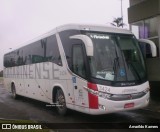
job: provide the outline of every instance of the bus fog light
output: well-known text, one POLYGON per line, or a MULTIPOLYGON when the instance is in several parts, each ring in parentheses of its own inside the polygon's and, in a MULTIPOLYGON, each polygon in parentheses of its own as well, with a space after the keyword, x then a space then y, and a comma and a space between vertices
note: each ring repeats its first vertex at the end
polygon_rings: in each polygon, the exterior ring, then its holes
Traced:
POLYGON ((106 107, 103 105, 99 104, 99 109, 106 110, 106 107))

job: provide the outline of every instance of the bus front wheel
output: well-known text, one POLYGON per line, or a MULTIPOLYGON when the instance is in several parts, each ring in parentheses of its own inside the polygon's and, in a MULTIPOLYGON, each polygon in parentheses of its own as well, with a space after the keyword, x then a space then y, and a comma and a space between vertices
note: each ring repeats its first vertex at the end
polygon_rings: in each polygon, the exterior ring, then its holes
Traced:
POLYGON ((57 88, 56 95, 56 106, 57 110, 60 115, 66 115, 67 111, 66 102, 65 97, 63 91, 59 88, 58 90, 57 88))

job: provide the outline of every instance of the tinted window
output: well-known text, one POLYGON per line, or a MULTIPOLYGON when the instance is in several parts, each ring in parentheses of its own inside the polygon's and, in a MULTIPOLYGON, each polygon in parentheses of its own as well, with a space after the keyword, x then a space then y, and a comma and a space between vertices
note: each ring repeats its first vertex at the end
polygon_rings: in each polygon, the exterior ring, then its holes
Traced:
POLYGON ((45 57, 46 61, 50 61, 55 63, 59 65, 62 65, 61 57, 60 54, 57 41, 56 38, 56 37, 57 36, 53 35, 49 37, 48 37, 46 41, 46 45, 45 50, 46 48, 45 57))
POLYGON ((9 53, 4 56, 4 66, 6 67, 10 67, 24 65, 38 63, 44 62, 48 61, 53 62, 59 65, 62 65, 60 54, 57 42, 56 37, 57 36, 53 35, 49 37, 35 42, 26 46, 23 47, 19 49, 9 53))
POLYGON ((34 63, 39 63, 44 61, 45 53, 46 55, 46 50, 42 43, 42 41, 38 41, 36 42, 31 45, 30 44, 30 48, 31 52, 30 52, 32 56, 31 58, 31 62, 34 63))
POLYGON ((4 59, 4 67, 10 67, 18 65, 17 64, 17 50, 15 51, 13 51, 7 54, 5 54, 4 59))
POLYGON ((23 48, 21 48, 18 50, 17 57, 17 64, 18 66, 22 65, 26 64, 25 63, 23 56, 23 48))
POLYGON ((73 62, 72 60, 73 64, 73 72, 76 73, 76 74, 81 76, 82 77, 86 77, 86 72, 84 59, 83 55, 84 55, 82 48, 82 46, 80 45, 74 45, 73 48, 73 62))
POLYGON ((22 56, 23 56, 24 65, 31 64, 32 62, 32 57, 30 47, 30 45, 28 45, 26 46, 21 48, 21 49, 23 52, 22 56))
POLYGON ((71 39, 68 37, 75 35, 80 34, 82 33, 78 30, 65 30, 67 31, 63 31, 59 33, 60 35, 60 36, 62 43, 65 53, 69 68, 71 69, 72 67, 71 63, 72 57, 71 58, 72 55, 72 51, 71 53, 72 49, 71 51, 72 47, 72 45, 75 44, 80 44, 83 42, 80 40, 71 39))
POLYGON ((10 54, 5 54, 4 57, 4 67, 10 67, 10 54))

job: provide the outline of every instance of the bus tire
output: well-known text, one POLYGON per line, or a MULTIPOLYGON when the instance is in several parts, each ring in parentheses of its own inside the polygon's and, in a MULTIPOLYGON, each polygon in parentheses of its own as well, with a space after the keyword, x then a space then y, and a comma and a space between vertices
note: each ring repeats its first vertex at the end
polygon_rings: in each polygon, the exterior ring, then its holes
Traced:
POLYGON ((55 99, 56 105, 56 107, 59 114, 63 116, 66 115, 67 111, 66 102, 64 94, 62 90, 63 89, 58 88, 56 92, 56 98, 55 96, 56 101, 55 99))
POLYGON ((12 83, 11 87, 12 97, 15 99, 17 99, 18 95, 17 96, 16 89, 14 83, 12 83))

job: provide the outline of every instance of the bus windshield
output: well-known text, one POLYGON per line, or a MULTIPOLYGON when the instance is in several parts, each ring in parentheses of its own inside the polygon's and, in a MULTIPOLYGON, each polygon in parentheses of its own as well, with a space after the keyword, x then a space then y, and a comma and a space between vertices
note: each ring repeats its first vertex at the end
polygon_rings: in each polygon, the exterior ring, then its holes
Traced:
POLYGON ((144 79, 146 76, 146 70, 144 61, 137 41, 133 35, 118 34, 100 33, 94 33, 90 32, 85 34, 88 36, 92 39, 94 49, 93 56, 89 57, 89 63, 91 71, 91 76, 95 78, 100 79, 111 81, 135 81, 144 79))

